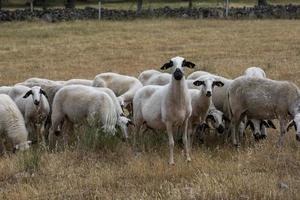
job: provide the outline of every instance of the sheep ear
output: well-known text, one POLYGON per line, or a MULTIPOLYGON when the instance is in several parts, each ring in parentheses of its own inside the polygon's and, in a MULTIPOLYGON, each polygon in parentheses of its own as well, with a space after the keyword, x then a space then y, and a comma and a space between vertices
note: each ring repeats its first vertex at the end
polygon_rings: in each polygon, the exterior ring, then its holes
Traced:
POLYGON ((189 61, 184 61, 183 63, 183 67, 194 68, 195 66, 195 64, 189 61))
POLYGON ((40 90, 41 95, 42 93, 48 100, 48 97, 45 91, 41 89, 40 90))
POLYGON ((213 84, 213 86, 222 87, 224 86, 224 83, 220 81, 214 81, 213 84))
POLYGON ((130 120, 129 120, 126 125, 127 125, 127 128, 130 124, 131 125, 135 127, 135 124, 130 120))
POLYGON ((28 96, 32 95, 32 90, 29 90, 23 97, 23 98, 27 98, 28 96))
POLYGON ((164 64, 161 68, 161 70, 165 70, 169 68, 173 67, 173 63, 174 62, 170 61, 169 62, 164 64))
POLYGON ((215 123, 215 120, 213 116, 214 115, 209 114, 206 118, 208 121, 208 119, 214 121, 215 123))
POLYGON ((204 85, 204 81, 202 81, 196 80, 198 81, 194 81, 193 83, 195 86, 199 86, 204 85))
POLYGON ((271 128, 276 129, 276 127, 272 121, 273 120, 267 120, 268 127, 271 128))
POLYGON ((294 126, 294 127, 296 131, 296 125, 294 120, 293 120, 289 122, 286 129, 287 131, 288 132, 291 127, 294 126))

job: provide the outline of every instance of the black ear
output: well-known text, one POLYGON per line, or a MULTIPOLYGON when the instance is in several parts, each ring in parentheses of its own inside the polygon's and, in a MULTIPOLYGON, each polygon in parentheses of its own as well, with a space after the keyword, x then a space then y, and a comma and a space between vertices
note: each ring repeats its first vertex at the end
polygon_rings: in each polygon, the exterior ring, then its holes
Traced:
POLYGON ((130 120, 129 120, 126 125, 127 125, 127 128, 130 124, 131 125, 135 127, 135 124, 130 120))
POLYGON ((201 81, 197 80, 192 83, 196 86, 200 86, 205 84, 204 81, 201 81))
POLYGON ((293 120, 290 122, 289 123, 286 129, 287 129, 287 133, 291 127, 294 126, 295 130, 297 129, 296 125, 294 120, 293 120))
POLYGON ((216 122, 213 116, 214 115, 209 114, 209 116, 208 114, 206 118, 208 121, 208 119, 214 122, 216 122))
POLYGON ((28 96, 32 95, 32 90, 29 90, 23 97, 23 98, 27 98, 28 96))
POLYGON ((48 97, 45 91, 41 89, 40 90, 41 95, 42 93, 48 100, 48 97))
POLYGON ((161 70, 165 70, 169 68, 173 67, 173 63, 174 62, 170 61, 169 62, 164 64, 161 68, 161 70))
POLYGON ((253 125, 252 121, 248 120, 247 121, 245 129, 249 126, 250 126, 250 129, 254 130, 254 123, 253 125))
POLYGON ((220 81, 214 81, 213 84, 213 88, 215 86, 219 87, 223 87, 224 85, 224 83, 220 81))
POLYGON ((272 121, 271 120, 267 120, 268 128, 271 128, 276 129, 276 127, 272 121))
POLYGON ((183 67, 194 68, 195 66, 195 64, 191 62, 184 60, 183 65, 183 67))

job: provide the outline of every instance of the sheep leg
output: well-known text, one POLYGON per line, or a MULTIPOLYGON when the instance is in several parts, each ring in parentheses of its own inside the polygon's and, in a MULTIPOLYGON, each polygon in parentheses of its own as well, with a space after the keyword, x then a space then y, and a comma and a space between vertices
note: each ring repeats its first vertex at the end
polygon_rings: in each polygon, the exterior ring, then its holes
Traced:
POLYGON ((184 144, 185 154, 187 158, 187 161, 190 162, 191 160, 190 155, 190 151, 188 137, 188 120, 187 118, 184 122, 183 126, 183 130, 184 132, 182 136, 183 144, 184 144))
POLYGON ((282 147, 283 146, 284 138, 286 132, 286 128, 287 120, 285 119, 280 119, 280 135, 278 143, 278 147, 282 147))
POLYGON ((174 159, 173 153, 174 149, 174 143, 173 132, 173 128, 172 123, 168 122, 167 124, 166 122, 166 127, 168 135, 169 141, 169 163, 170 165, 174 165, 175 164, 174 159))
POLYGON ((193 139, 194 129, 191 122, 189 120, 188 125, 188 139, 190 150, 192 149, 193 139))

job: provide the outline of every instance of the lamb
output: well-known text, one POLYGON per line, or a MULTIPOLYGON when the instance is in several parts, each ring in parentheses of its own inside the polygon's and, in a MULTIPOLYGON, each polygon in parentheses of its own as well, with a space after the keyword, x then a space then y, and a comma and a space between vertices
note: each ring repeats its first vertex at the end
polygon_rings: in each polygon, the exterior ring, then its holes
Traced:
POLYGON ((32 136, 36 136, 39 143, 41 141, 45 142, 44 131, 42 131, 44 125, 45 125, 47 117, 49 116, 50 110, 50 106, 48 102, 46 93, 39 86, 35 86, 31 88, 25 86, 17 85, 10 90, 9 95, 15 102, 24 117, 26 126, 32 136), (32 96, 32 99, 27 97, 32 96))
MULTIPOLYGON (((71 86, 66 86, 59 90, 55 96, 53 103, 52 118, 51 116, 52 125, 49 138, 51 144, 53 144, 53 134, 59 135, 62 123, 66 123, 69 127, 73 128, 73 124, 82 122, 85 120, 95 122, 101 124, 104 131, 113 134, 115 133, 115 127, 117 123, 119 117, 112 99, 108 94, 96 88, 80 85, 69 85, 71 86)), ((66 138, 66 134, 63 134, 65 143, 67 142, 66 138)))
POLYGON ((133 101, 133 111, 134 123, 136 127, 135 134, 140 132, 142 125, 145 124, 150 128, 162 130, 167 130, 169 141, 169 164, 174 164, 173 151, 174 145, 173 132, 178 130, 181 127, 183 131, 182 141, 183 140, 187 161, 191 161, 189 147, 187 137, 188 120, 192 113, 191 98, 185 81, 184 72, 184 67, 194 68, 195 64, 186 60, 181 57, 174 57, 169 62, 164 64, 160 69, 165 70, 171 67, 172 74, 172 78, 169 84, 162 86, 151 85, 145 86, 136 92, 133 101))
POLYGON ((93 82, 92 80, 82 79, 71 79, 69 80, 64 82, 65 87, 67 85, 81 85, 92 86, 93 82))
POLYGON ((150 69, 152 70, 146 70, 139 74, 141 75, 138 76, 138 80, 145 86, 145 85, 149 85, 150 84, 146 84, 151 77, 161 74, 161 72, 156 70, 150 69))
POLYGON ((131 106, 133 98, 135 94, 139 89, 143 87, 141 83, 137 78, 130 76, 123 75, 115 73, 101 73, 103 74, 99 74, 94 78, 93 82, 93 86, 96 87, 106 87, 111 89, 117 95, 120 102, 121 102, 121 106, 123 106, 129 110, 130 112, 131 110, 131 106))
POLYGON ((228 96, 229 108, 231 116, 231 124, 230 124, 232 135, 232 143, 238 147, 240 145, 239 136, 235 134, 241 120, 245 116, 252 119, 264 120, 267 119, 279 119, 280 123, 280 135, 278 144, 281 146, 283 143, 284 136, 287 130, 293 125, 295 125, 296 133, 296 139, 300 141, 300 119, 300 92, 298 87, 293 83, 286 81, 274 81, 274 80, 249 77, 239 77, 233 81, 228 91, 228 96), (287 125, 288 121, 291 117, 293 120, 287 125))
MULTIPOLYGON (((4 94, 0 94, 0 111, 1 115, 0 120, 0 129, 1 133, 5 133, 5 137, 6 137, 11 140, 12 144, 13 144, 14 150, 20 150, 22 151, 28 149, 31 143, 32 142, 27 140, 28 138, 28 133, 26 129, 24 119, 16 104, 14 102, 8 95, 4 94)), ((2 145, 3 143, 3 139, 1 143, 2 145)))

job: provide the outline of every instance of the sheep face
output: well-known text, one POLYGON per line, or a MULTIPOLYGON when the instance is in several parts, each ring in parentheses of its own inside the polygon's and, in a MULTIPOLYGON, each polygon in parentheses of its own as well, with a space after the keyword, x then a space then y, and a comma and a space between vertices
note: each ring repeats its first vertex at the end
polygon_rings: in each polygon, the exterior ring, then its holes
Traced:
POLYGON ((180 57, 173 57, 169 62, 164 64, 161 68, 163 70, 167 70, 165 69, 171 68, 171 72, 175 80, 181 80, 184 76, 184 67, 193 68, 195 67, 195 64, 191 62, 185 60, 184 58, 180 57))
POLYGON ((210 121, 212 125, 218 132, 218 133, 222 134, 223 133, 225 129, 224 116, 222 112, 218 110, 211 110, 208 114, 206 118, 207 123, 209 121, 210 121))
POLYGON ((45 91, 40 88, 42 87, 36 86, 35 86, 30 89, 32 90, 30 90, 25 94, 23 98, 26 98, 30 96, 31 94, 32 96, 32 97, 34 104, 38 106, 40 102, 41 98, 41 95, 43 95, 47 97, 45 91))
POLYGON ((296 140, 299 141, 300 141, 300 113, 299 113, 295 115, 294 119, 290 122, 289 123, 287 127, 287 131, 289 131, 289 130, 293 125, 296 131, 296 140))
POLYGON ((219 87, 223 87, 224 85, 224 83, 215 79, 215 78, 209 75, 203 75, 195 81, 192 83, 197 86, 202 86, 202 89, 205 93, 207 97, 211 97, 212 95, 213 88, 216 86, 219 87))
POLYGON ((266 128, 271 128, 276 129, 276 128, 272 121, 268 120, 260 120, 252 119, 247 121, 246 128, 249 126, 252 132, 255 139, 256 140, 263 139, 267 136, 262 134, 262 130, 263 126, 266 128))

